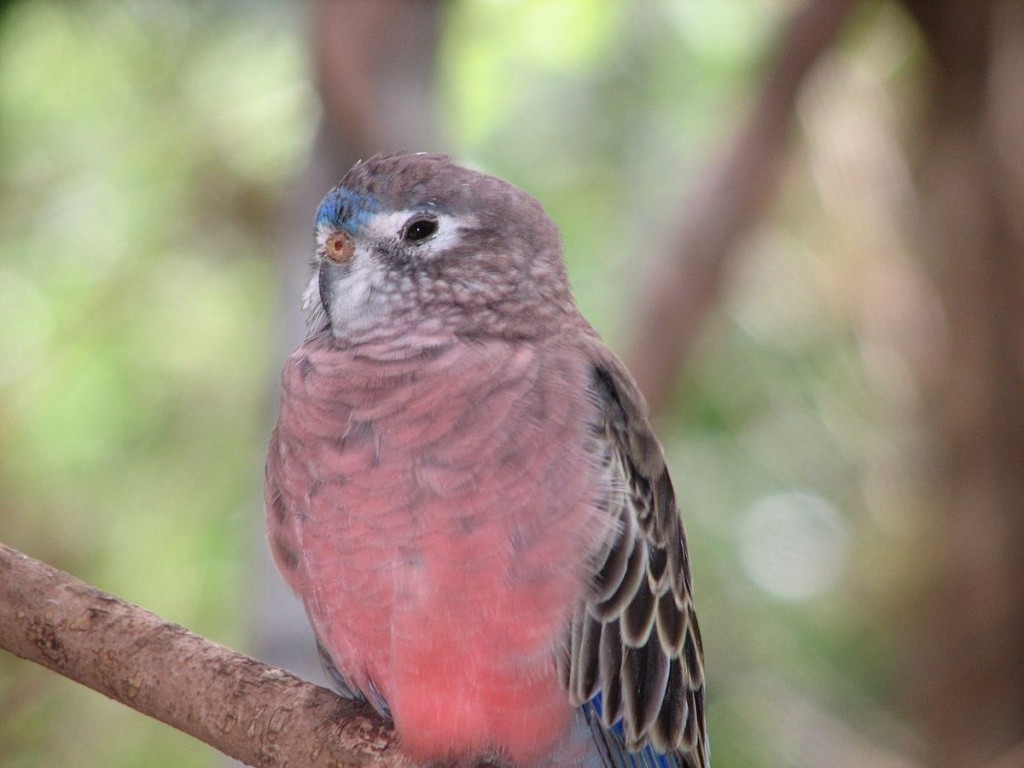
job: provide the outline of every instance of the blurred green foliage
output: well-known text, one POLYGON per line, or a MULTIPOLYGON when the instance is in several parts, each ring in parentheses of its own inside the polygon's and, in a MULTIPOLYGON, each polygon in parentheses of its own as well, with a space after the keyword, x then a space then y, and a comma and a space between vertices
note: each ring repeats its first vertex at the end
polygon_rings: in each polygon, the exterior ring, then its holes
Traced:
MULTIPOLYGON (((281 204, 304 162, 318 111, 307 69, 301 7, 287 4, 22 0, 5 11, 0 37, 0 539, 222 643, 242 642, 249 553, 262 525, 259 499, 263 452, 274 393, 281 204)), ((717 766, 793 766, 789 713, 813 710, 857 733, 890 735, 892 715, 885 707, 891 660, 871 604, 900 577, 877 563, 905 535, 885 493, 867 493, 872 469, 900 448, 887 433, 893 400, 866 362, 854 315, 842 289, 859 253, 827 222, 811 178, 814 137, 785 184, 783 203, 752 241, 662 429, 690 534, 709 669, 712 742, 717 766)), ((442 58, 445 114, 460 155, 533 191, 565 230, 569 265, 584 312, 614 346, 621 346, 630 306, 642 296, 644 270, 715 148, 727 140, 758 80, 760 62, 790 3, 767 0, 626 2, 461 0, 446 7, 448 26, 442 58)), ((0 766, 210 766, 220 761, 208 747, 5 654, 0 657, 0 766)), ((877 9, 866 16, 844 55, 881 89, 902 78, 914 40, 877 9)))
MULTIPOLYGON (((243 626, 240 600, 259 489, 270 371, 268 352, 276 306, 274 257, 279 249, 275 208, 293 173, 303 162, 316 106, 306 77, 300 26, 289 9, 268 4, 215 9, 194 3, 20 2, 9 9, 0 28, 0 366, 0 539, 214 639, 237 646, 243 626)), ((214 759, 209 748, 6 655, 0 658, 0 763, 5 766, 210 765, 214 759)))

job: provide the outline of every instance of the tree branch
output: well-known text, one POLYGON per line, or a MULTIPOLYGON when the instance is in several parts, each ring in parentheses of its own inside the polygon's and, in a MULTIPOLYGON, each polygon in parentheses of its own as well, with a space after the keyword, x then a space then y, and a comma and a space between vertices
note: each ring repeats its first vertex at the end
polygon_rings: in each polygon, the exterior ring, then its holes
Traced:
POLYGON ((705 181, 680 208, 684 213, 656 275, 646 283, 651 288, 639 305, 639 313, 632 325, 636 330, 626 361, 654 412, 665 406, 674 380, 716 302, 729 259, 737 245, 757 221, 775 189, 789 139, 791 120, 799 90, 813 64, 830 48, 856 0, 810 0, 790 17, 753 109, 719 162, 707 172, 705 181))
POLYGON ((0 646, 22 658, 33 661, 188 734, 251 766, 283 766, 315 768, 371 766, 389 768, 409 765, 398 753, 391 729, 367 705, 347 699, 194 634, 0 543, 0 646))

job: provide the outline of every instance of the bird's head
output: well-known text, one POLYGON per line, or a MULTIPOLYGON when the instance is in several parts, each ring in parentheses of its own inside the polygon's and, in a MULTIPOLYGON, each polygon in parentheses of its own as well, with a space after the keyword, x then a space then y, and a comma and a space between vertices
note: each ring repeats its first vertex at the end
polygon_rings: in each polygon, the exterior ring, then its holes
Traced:
POLYGON ((356 342, 394 337, 412 333, 457 335, 474 338, 532 338, 552 332, 576 314, 563 263, 560 233, 536 199, 503 180, 456 165, 444 154, 397 154, 378 155, 353 167, 321 203, 316 218, 316 253, 313 276, 303 300, 309 332, 331 331, 338 340, 356 342))

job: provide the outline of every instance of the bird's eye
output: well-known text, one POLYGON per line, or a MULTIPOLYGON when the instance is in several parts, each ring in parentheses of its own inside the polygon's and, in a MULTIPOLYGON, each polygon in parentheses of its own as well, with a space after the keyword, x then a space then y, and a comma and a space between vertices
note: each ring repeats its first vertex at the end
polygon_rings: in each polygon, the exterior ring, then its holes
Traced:
POLYGON ((434 235, 438 228, 438 220, 432 216, 426 215, 419 215, 408 222, 401 233, 402 240, 408 242, 419 242, 427 239, 434 235))
POLYGON ((344 264, 350 260, 354 253, 354 244, 349 236, 344 231, 334 231, 326 238, 325 245, 326 256, 332 261, 339 264, 344 264))

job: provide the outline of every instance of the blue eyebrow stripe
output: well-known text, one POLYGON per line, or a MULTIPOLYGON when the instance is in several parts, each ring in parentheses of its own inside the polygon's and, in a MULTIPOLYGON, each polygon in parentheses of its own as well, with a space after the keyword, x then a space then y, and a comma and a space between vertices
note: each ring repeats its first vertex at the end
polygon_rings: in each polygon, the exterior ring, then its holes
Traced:
POLYGON ((316 217, 316 227, 327 224, 346 230, 350 233, 354 233, 367 222, 371 215, 381 210, 381 205, 379 199, 372 195, 356 193, 342 187, 335 187, 324 198, 320 204, 316 217))

